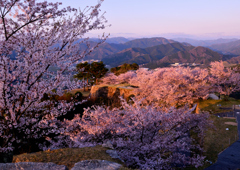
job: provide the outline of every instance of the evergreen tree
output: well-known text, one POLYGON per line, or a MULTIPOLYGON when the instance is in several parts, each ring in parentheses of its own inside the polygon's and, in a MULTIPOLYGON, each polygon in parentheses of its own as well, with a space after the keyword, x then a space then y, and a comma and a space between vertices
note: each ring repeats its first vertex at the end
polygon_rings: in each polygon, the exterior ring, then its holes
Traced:
MULTIPOLYGON (((87 80, 87 86, 89 83, 89 78, 91 78, 90 69, 90 64, 87 62, 83 63, 79 63, 76 67, 76 69, 78 72, 75 76, 74 74, 74 78, 76 78, 80 80, 84 80, 83 81, 87 80)), ((85 82, 84 84, 84 92, 85 90, 85 82)))
POLYGON ((125 73, 131 70, 135 70, 139 69, 139 65, 135 63, 131 64, 128 64, 124 63, 123 65, 116 67, 111 68, 111 70, 110 71, 116 75, 118 76, 119 75, 123 73, 125 73))
POLYGON ((95 62, 91 63, 90 68, 90 72, 93 80, 95 81, 93 82, 97 84, 98 82, 97 83, 98 79, 99 79, 103 77, 104 77, 104 76, 108 71, 108 70, 105 66, 103 62, 102 61, 100 62, 95 62))
MULTIPOLYGON (((76 69, 78 72, 74 77, 81 80, 87 80, 87 84, 91 83, 88 81, 90 80, 92 84, 97 84, 98 79, 103 77, 108 71, 108 70, 105 66, 102 61, 100 62, 95 62, 91 63, 91 64, 87 62, 78 64, 76 67, 76 69)), ((85 87, 84 85, 84 89, 85 91, 85 87)))

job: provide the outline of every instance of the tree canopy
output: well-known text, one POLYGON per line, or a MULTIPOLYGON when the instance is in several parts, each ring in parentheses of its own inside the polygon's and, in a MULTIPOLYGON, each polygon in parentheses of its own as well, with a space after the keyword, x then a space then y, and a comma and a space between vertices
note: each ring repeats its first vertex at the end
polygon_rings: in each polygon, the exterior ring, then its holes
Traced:
POLYGON ((135 70, 139 69, 139 65, 135 63, 131 64, 130 64, 124 63, 126 64, 122 64, 121 66, 111 68, 110 71, 113 73, 118 76, 119 75, 123 73, 127 73, 126 72, 131 70, 135 70))
POLYGON ((240 89, 239 80, 240 82, 240 73, 235 69, 225 68, 222 61, 211 63, 211 68, 207 69, 183 67, 177 67, 159 68, 156 70, 150 70, 140 69, 135 72, 131 71, 126 72, 117 76, 112 73, 102 79, 104 84, 111 84, 126 83, 139 87, 135 91, 136 95, 135 96, 139 99, 144 99, 148 103, 156 103, 156 102, 164 107, 177 106, 177 107, 182 106, 186 104, 192 104, 201 99, 205 99, 208 97, 209 93, 216 92, 226 95, 230 95, 231 93, 240 89))
POLYGON ((38 141, 37 139, 49 137, 49 134, 58 134, 62 132, 54 123, 59 121, 57 118, 67 113, 76 103, 63 101, 55 102, 51 100, 41 100, 45 94, 54 95, 63 95, 65 89, 69 90, 81 87, 83 85, 78 81, 71 81, 70 77, 67 73, 73 71, 71 66, 89 54, 107 39, 104 35, 97 44, 93 47, 88 46, 88 39, 84 37, 85 33, 93 30, 104 29, 106 22, 104 15, 100 11, 102 0, 94 6, 86 7, 83 11, 70 7, 60 9, 59 7, 62 3, 57 2, 55 3, 47 1, 41 2, 34 0, 0 0, 0 128, 0 158, 2 158, 2 154, 15 151, 22 147, 24 143, 33 143, 38 141), (79 44, 86 44, 86 50, 79 49, 79 44), (51 71, 49 67, 54 67, 58 68, 57 72, 51 71))
POLYGON ((108 71, 108 70, 105 66, 103 62, 102 61, 100 62, 94 62, 90 63, 86 62, 77 64, 76 69, 78 73, 75 75, 73 76, 76 78, 82 80, 87 80, 87 83, 88 85, 90 80, 93 83, 97 83, 98 79, 102 78, 108 71))

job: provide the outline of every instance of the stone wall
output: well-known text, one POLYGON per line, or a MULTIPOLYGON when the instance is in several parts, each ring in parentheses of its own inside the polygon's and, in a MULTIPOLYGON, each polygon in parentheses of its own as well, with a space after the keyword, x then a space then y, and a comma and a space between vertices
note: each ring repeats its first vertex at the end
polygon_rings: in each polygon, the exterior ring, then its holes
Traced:
POLYGON ((134 94, 134 89, 137 88, 129 85, 123 86, 125 85, 113 85, 115 86, 107 85, 96 85, 91 87, 90 96, 91 100, 95 101, 104 100, 104 102, 107 102, 111 104, 115 104, 120 102, 119 96, 121 96, 125 99, 128 100, 130 96, 133 96, 134 94))

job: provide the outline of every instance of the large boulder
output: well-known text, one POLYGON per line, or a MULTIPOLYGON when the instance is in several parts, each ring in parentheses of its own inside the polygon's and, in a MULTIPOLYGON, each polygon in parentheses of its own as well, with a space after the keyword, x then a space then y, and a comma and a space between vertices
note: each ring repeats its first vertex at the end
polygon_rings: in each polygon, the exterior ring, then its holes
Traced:
POLYGON ((74 167, 70 170, 115 170, 119 169, 122 165, 114 162, 103 160, 87 160, 83 161, 76 163, 74 167))
POLYGON ((219 100, 219 97, 213 93, 210 93, 208 96, 208 98, 215 100, 219 100))
POLYGON ((64 165, 58 165, 50 162, 50 163, 31 162, 20 162, 16 163, 0 163, 0 170, 68 170, 68 168, 64 165))
POLYGON ((124 162, 120 157, 117 152, 114 148, 112 143, 110 142, 112 141, 108 141, 104 143, 103 142, 102 147, 110 148, 112 150, 106 150, 106 152, 110 157, 121 160, 123 162, 124 162))
POLYGON ((116 150, 106 150, 106 152, 110 157, 121 160, 123 162, 124 162, 120 157, 117 152, 116 150))
POLYGON ((109 149, 114 149, 112 142, 110 140, 102 144, 102 147, 111 148, 109 149))

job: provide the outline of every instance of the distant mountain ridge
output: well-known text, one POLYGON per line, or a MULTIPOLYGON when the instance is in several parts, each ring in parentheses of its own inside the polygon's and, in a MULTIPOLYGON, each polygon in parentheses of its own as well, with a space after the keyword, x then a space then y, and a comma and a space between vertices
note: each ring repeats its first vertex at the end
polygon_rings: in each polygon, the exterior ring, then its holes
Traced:
POLYGON ((133 64, 131 63, 144 64, 151 62, 156 61, 163 58, 163 57, 167 55, 171 55, 180 51, 185 51, 194 48, 193 46, 186 46, 180 43, 176 42, 175 43, 165 44, 163 44, 151 47, 145 48, 132 48, 126 49, 122 51, 102 59, 102 60, 105 64, 110 65, 113 67, 120 65, 124 63, 133 64))
MULTIPOLYGON (((124 63, 130 63, 128 64, 136 63, 150 68, 163 67, 167 66, 173 63, 189 63, 208 64, 212 61, 216 61, 221 60, 226 61, 233 64, 240 64, 240 40, 232 41, 234 39, 221 39, 208 41, 212 43, 215 42, 226 42, 228 43, 215 44, 208 47, 210 48, 198 46, 196 47, 188 43, 180 43, 176 41, 160 37, 148 38, 143 38, 139 39, 129 40, 123 37, 116 37, 110 38, 110 42, 114 41, 118 43, 106 43, 101 44, 95 49, 92 52, 89 56, 84 57, 84 60, 94 59, 97 60, 102 60, 106 64, 115 67, 120 65, 124 63)), ((84 43, 80 43, 82 39, 80 39, 73 43, 75 43, 79 45, 80 50, 84 52, 85 49, 89 47, 90 48, 96 46, 99 39, 89 39, 94 41, 88 41, 88 46, 84 43)), ((10 58, 14 60, 17 54, 14 50, 10 58)), ((58 44, 54 45, 57 46, 58 44)))
POLYGON ((125 45, 129 46, 131 48, 135 47, 138 48, 143 48, 152 47, 158 45, 165 44, 176 43, 176 41, 160 37, 155 37, 153 38, 147 38, 137 39, 130 41, 126 42, 125 45))
POLYGON ((208 65, 210 62, 215 61, 223 60, 226 58, 224 58, 225 56, 216 52, 211 50, 211 49, 204 47, 198 46, 186 51, 180 51, 171 55, 166 56, 159 60, 151 63, 145 64, 144 67, 152 68, 163 67, 169 66, 170 64, 177 63, 192 63, 208 65))
MULTIPOLYGON (((208 64, 213 61, 223 60, 235 63, 239 61, 239 59, 234 57, 240 56, 240 40, 232 39, 222 39, 201 41, 199 40, 194 40, 207 45, 212 44, 209 48, 200 46, 192 46, 189 42, 185 43, 180 43, 176 41, 160 37, 156 37, 152 38, 144 38, 131 40, 124 43, 108 43, 106 42, 102 44, 97 48, 88 56, 83 59, 93 59, 102 60, 106 64, 115 67, 120 65, 124 63, 130 63, 128 64, 136 63, 140 65, 144 64, 145 66, 150 67, 159 67, 166 66, 172 63, 189 63, 208 64), (221 44, 214 44, 215 43, 219 43, 221 42, 228 42, 221 44), (239 56, 238 54, 239 49, 239 56)), ((115 37, 117 38, 112 40, 124 40, 124 39, 120 37, 115 37)), ((89 42, 93 47, 97 42, 89 42)), ((85 48, 87 47, 81 44, 79 48, 85 48)))
MULTIPOLYGON (((131 40, 128 39, 123 37, 111 37, 113 38, 109 37, 111 38, 107 38, 105 42, 110 43, 118 44, 122 44, 127 42, 131 40)), ((99 39, 97 38, 90 38, 89 41, 98 42, 99 42, 99 39)))
POLYGON ((172 55, 166 56, 159 61, 157 62, 166 63, 193 63, 204 64, 208 64, 213 61, 223 60, 223 55, 211 50, 211 49, 204 47, 199 46, 187 51, 181 51, 176 53, 172 55))
POLYGON ((223 39, 223 38, 212 40, 198 40, 186 38, 174 38, 173 40, 183 43, 184 42, 188 43, 194 46, 202 46, 206 47, 216 44, 228 43, 231 42, 239 40, 235 38, 233 39, 223 39))
POLYGON ((237 57, 232 57, 232 58, 228 60, 227 59, 228 63, 235 64, 239 64, 240 62, 240 56, 235 56, 237 57))
MULTIPOLYGON (((106 43, 106 42, 102 44, 97 48, 88 56, 87 55, 85 59, 95 59, 100 60, 114 54, 119 52, 125 49, 132 48, 145 48, 159 45, 164 44, 175 43, 176 41, 165 39, 167 38, 158 37, 154 37, 156 38, 144 38, 132 40, 125 43, 120 44, 106 43)), ((79 48, 82 50, 86 49, 87 46, 84 44, 80 44, 79 48)), ((93 41, 92 42, 88 42, 90 43, 90 47, 92 47, 98 43, 93 41)), ((187 43, 186 45, 188 45, 187 43)))
POLYGON ((236 55, 240 55, 240 40, 235 41, 226 43, 216 44, 209 46, 210 49, 217 51, 224 54, 236 55))

